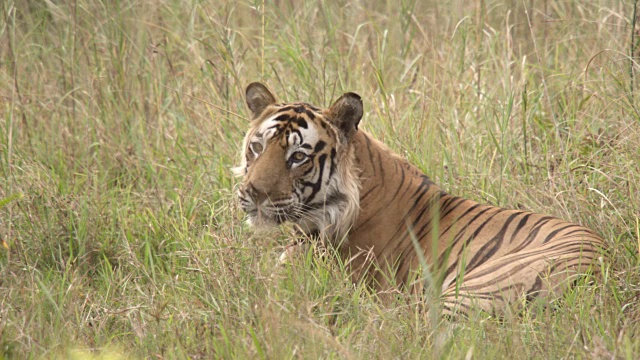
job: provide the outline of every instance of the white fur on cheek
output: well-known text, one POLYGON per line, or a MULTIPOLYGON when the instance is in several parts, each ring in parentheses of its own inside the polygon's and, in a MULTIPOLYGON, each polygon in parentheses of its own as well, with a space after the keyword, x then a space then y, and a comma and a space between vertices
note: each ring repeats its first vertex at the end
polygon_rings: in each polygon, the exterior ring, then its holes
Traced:
MULTIPOLYGON (((231 168, 232 173, 237 177, 241 177, 245 175, 246 164, 241 164, 241 165, 234 167, 231 168)), ((242 162, 245 163, 245 161, 242 162)))

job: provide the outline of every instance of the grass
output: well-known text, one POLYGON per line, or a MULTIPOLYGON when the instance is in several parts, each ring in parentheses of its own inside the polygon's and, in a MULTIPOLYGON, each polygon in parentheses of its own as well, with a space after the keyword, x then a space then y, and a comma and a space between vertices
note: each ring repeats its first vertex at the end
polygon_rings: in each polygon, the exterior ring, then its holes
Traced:
POLYGON ((592 1, 452 1, 295 2, 138 0, 41 2, 7 0, 0 8, 0 358, 503 358, 636 358, 640 352, 640 146, 640 110, 631 74, 638 70, 632 3, 608 0, 592 1), (602 262, 603 275, 594 283, 581 283, 553 307, 532 306, 521 315, 499 320, 483 316, 452 322, 438 319, 401 298, 394 304, 381 304, 365 286, 351 284, 340 260, 306 254, 287 267, 276 266, 280 248, 292 238, 287 229, 256 233, 247 228, 234 199, 232 168, 238 158, 240 142, 248 125, 243 88, 256 79, 267 83, 283 101, 305 100, 325 107, 346 90, 362 94, 366 111, 362 127, 417 165, 451 193, 498 205, 535 210, 579 222, 601 233, 609 245, 609 258, 602 262))

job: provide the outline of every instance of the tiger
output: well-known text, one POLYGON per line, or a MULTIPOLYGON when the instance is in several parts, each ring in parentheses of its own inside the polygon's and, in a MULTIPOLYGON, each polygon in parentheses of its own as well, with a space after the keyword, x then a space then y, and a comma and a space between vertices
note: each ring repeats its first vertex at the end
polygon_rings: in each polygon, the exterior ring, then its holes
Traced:
POLYGON ((349 92, 341 96, 327 110, 304 102, 279 103, 265 85, 255 81, 247 86, 245 96, 251 119, 250 127, 243 140, 240 163, 233 171, 241 178, 236 196, 250 226, 260 227, 291 223, 308 239, 320 239, 333 248, 349 265, 356 282, 363 279, 382 292, 389 289, 408 288, 410 293, 423 294, 428 286, 438 286, 442 312, 465 314, 473 309, 497 313, 517 303, 560 296, 579 276, 596 272, 603 259, 604 239, 588 228, 550 216, 522 210, 510 210, 451 195, 446 192, 415 166, 358 127, 363 115, 363 100, 357 93, 349 92), (438 272, 429 282, 423 274, 434 274, 438 272))

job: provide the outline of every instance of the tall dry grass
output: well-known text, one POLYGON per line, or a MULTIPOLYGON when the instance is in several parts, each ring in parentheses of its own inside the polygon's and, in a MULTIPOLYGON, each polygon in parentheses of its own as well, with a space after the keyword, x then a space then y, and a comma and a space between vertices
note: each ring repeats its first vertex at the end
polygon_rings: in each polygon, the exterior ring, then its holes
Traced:
POLYGON ((0 358, 118 357, 197 358, 495 358, 636 358, 640 352, 639 266, 640 212, 640 122, 636 78, 638 49, 632 1, 411 1, 184 1, 145 0, 44 2, 6 0, 0 4, 0 256, 0 358), (287 268, 277 267, 278 247, 290 241, 286 229, 265 234, 247 230, 234 200, 231 173, 248 120, 243 97, 244 86, 257 79, 266 83, 285 101, 302 100, 325 106, 346 90, 362 94, 366 111, 362 126, 421 168, 451 193, 502 206, 529 209, 580 222, 600 232, 607 240, 610 258, 603 262, 603 277, 595 284, 581 284, 552 307, 532 307, 521 316, 500 320, 481 316, 454 322, 430 320, 429 315, 402 301, 390 306, 380 304, 365 287, 352 285, 338 259, 306 255, 287 268))

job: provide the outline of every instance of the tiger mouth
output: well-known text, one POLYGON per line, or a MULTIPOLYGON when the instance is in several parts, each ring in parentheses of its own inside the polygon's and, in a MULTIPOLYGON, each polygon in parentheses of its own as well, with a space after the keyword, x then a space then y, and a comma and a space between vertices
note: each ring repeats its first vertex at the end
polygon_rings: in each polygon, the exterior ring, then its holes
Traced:
POLYGON ((247 209, 245 210, 252 224, 259 225, 279 225, 286 222, 296 222, 300 217, 294 213, 288 208, 272 210, 266 210, 259 207, 254 208, 249 210, 247 209))

